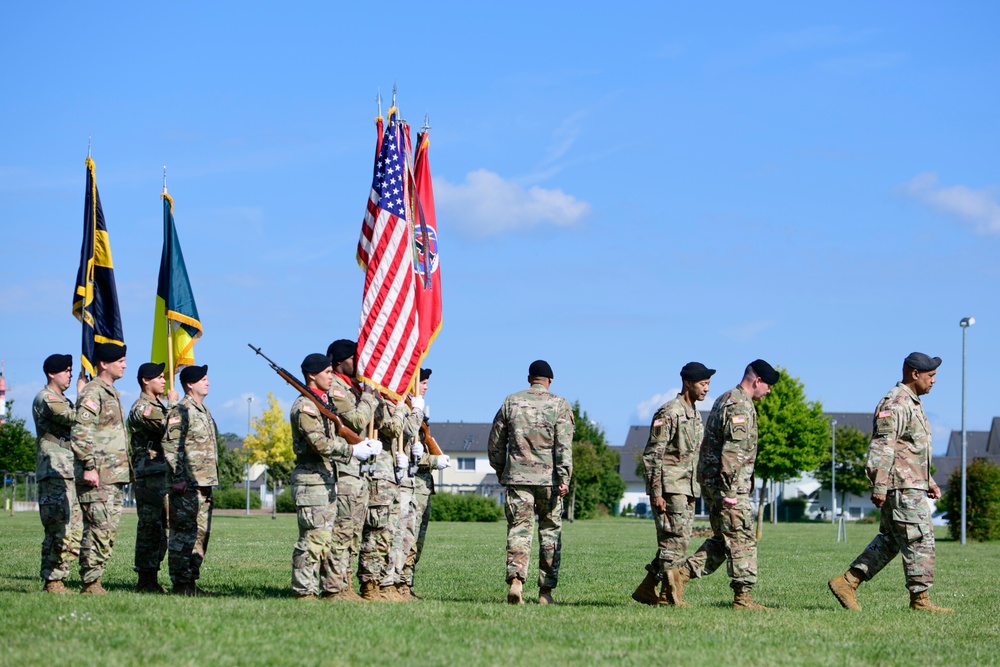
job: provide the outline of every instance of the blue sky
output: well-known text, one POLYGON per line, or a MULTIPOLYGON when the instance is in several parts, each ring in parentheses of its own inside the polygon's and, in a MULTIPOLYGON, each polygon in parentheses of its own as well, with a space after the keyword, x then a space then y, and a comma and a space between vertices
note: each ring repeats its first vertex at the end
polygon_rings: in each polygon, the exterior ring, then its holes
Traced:
MULTIPOLYGON (((529 361, 545 357, 555 370, 554 391, 580 403, 617 444, 679 385, 679 367, 693 359, 718 369, 711 395, 735 385, 745 364, 759 356, 790 370, 828 410, 869 412, 899 377, 901 361, 913 349, 944 357, 937 386, 925 402, 941 452, 948 430, 961 426, 961 318, 969 315, 968 427, 983 430, 1000 410, 991 399, 1000 350, 997 344, 1000 225, 997 3, 727 3, 696 7, 690 3, 420 3, 392 13, 332 3, 15 4, 6 10, 0 114, 0 350, 16 415, 30 417, 30 399, 43 383, 41 361, 50 352, 79 352, 79 327, 69 312, 79 253, 88 136, 110 234, 131 366, 148 359, 162 228, 161 181, 165 163, 181 241, 205 330, 195 357, 210 366, 210 406, 222 430, 245 433, 248 396, 257 415, 269 390, 289 405, 294 393, 245 347, 251 341, 289 369, 336 338, 356 336, 363 281, 353 257, 371 180, 377 89, 387 98, 395 81, 402 114, 416 127, 429 113, 444 295, 444 326, 426 364, 435 370, 428 399, 434 421, 489 421, 505 395, 522 387, 529 361)), ((128 404, 137 396, 131 371, 119 385, 128 404)))

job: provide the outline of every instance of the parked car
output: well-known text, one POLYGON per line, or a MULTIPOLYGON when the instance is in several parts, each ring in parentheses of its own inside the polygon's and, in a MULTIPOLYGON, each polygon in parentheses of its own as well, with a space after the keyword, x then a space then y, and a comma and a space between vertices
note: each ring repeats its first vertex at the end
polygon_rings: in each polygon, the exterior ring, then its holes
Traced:
POLYGON ((932 525, 939 526, 946 526, 950 524, 946 517, 947 511, 945 510, 938 510, 933 513, 931 518, 932 520, 932 525))

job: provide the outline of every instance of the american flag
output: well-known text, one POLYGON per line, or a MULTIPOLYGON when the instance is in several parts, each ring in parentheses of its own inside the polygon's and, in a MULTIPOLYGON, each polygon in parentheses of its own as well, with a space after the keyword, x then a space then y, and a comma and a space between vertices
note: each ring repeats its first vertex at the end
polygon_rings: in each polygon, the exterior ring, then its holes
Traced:
POLYGON ((406 394, 418 364, 420 354, 418 316, 415 304, 415 284, 410 217, 409 190, 406 164, 404 124, 390 108, 388 125, 381 144, 359 245, 359 260, 366 269, 365 285, 358 340, 357 376, 363 381, 398 399, 406 394))

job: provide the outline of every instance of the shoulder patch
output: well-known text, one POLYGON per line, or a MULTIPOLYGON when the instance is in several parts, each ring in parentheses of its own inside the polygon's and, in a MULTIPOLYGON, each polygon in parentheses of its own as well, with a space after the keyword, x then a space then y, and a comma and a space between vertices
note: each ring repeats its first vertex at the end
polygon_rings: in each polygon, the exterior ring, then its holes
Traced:
POLYGON ((180 416, 173 416, 175 417, 171 417, 168 421, 168 424, 172 425, 174 424, 178 424, 182 421, 180 416))
POLYGON ((152 409, 152 405, 146 405, 143 411, 143 415, 147 417, 151 414, 152 409))
POLYGON ((58 400, 56 396, 50 393, 51 394, 47 394, 47 400, 54 401, 58 400))
POLYGON ((335 389, 332 395, 336 398, 345 398, 345 394, 342 390, 335 389))
POLYGON ((664 425, 663 424, 663 419, 658 419, 654 420, 652 425, 655 427, 664 425))
POLYGON ((887 409, 881 411, 877 414, 877 418, 885 418, 890 416, 891 415, 891 411, 887 409))
POLYGON ((311 403, 307 403, 303 404, 301 410, 304 412, 315 415, 316 414, 316 410, 315 406, 311 403))
POLYGON ((88 398, 84 403, 89 409, 95 412, 99 411, 99 405, 94 401, 88 398))
POLYGON ((732 423, 735 424, 744 424, 746 421, 746 417, 742 415, 734 415, 732 418, 732 423))

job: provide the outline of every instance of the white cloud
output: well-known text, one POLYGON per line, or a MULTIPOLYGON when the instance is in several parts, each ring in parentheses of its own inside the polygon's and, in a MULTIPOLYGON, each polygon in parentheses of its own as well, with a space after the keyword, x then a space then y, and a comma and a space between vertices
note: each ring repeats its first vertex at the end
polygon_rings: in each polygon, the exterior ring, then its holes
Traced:
POLYGON ((978 233, 1000 233, 1000 204, 997 200, 999 190, 995 187, 975 189, 962 185, 945 187, 940 185, 937 173, 922 173, 913 178, 904 187, 906 194, 940 212, 961 218, 974 224, 978 233))
POLYGON ((776 321, 766 320, 761 320, 740 325, 722 330, 721 333, 725 336, 733 340, 740 342, 747 342, 755 338, 757 334, 775 325, 776 321))
MULTIPOLYGON (((649 398, 640 402, 635 409, 635 416, 642 422, 649 422, 652 416, 659 407, 668 401, 673 399, 681 392, 681 388, 673 388, 661 393, 655 394, 649 398)), ((697 402, 696 407, 699 410, 709 410, 715 399, 710 394, 702 401, 697 402)))
POLYGON ((527 229, 547 224, 559 227, 573 227, 591 211, 590 204, 558 189, 547 189, 536 186, 524 187, 486 169, 479 169, 466 175, 465 183, 453 184, 443 179, 435 184, 435 197, 438 208, 456 228, 473 235, 486 236, 527 229))

